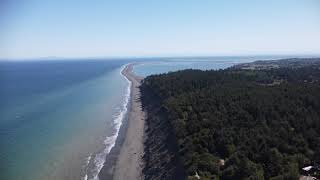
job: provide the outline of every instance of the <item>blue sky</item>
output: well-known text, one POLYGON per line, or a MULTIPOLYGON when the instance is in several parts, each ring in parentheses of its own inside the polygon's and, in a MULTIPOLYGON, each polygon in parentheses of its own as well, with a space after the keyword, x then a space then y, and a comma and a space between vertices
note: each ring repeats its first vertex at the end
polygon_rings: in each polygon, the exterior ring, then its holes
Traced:
POLYGON ((27 58, 52 56, 63 57, 94 57, 123 56, 182 56, 205 55, 244 55, 267 54, 320 54, 320 0, 314 0, 186 0, 83 0, 0 0, 0 58, 27 58))

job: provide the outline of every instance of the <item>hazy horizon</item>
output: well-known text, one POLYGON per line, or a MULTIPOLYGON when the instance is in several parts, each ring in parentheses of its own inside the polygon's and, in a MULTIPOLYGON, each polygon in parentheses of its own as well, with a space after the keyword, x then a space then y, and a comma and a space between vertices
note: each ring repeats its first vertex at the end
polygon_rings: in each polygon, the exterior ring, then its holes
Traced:
POLYGON ((255 60, 267 60, 271 58, 272 60, 276 60, 290 58, 320 58, 320 54, 264 54, 266 55, 260 54, 253 54, 251 55, 188 55, 182 56, 184 55, 160 56, 99 56, 95 57, 95 56, 88 57, 82 56, 84 57, 62 57, 58 56, 38 57, 34 57, 4 58, 0 58, 0 61, 44 61, 49 60, 47 61, 56 60, 62 61, 67 60, 65 61, 72 60, 115 60, 120 59, 118 60, 138 59, 142 59, 140 60, 147 59, 174 59, 172 60, 181 59, 190 59, 197 58, 201 59, 208 58, 224 58, 228 57, 233 58, 252 58, 255 60))

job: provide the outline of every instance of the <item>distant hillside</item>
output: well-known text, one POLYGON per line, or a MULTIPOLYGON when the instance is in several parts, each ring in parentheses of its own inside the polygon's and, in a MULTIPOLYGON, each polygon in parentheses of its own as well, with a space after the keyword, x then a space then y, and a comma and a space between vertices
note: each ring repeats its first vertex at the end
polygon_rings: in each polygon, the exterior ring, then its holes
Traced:
POLYGON ((237 65, 231 68, 246 70, 266 70, 278 68, 298 68, 310 66, 320 66, 320 58, 290 58, 290 59, 270 60, 261 60, 250 63, 245 63, 237 65))
MULTIPOLYGON (((164 169, 168 169, 168 163, 172 168, 182 165, 186 175, 179 179, 197 179, 196 173, 203 179, 297 179, 302 172, 302 168, 309 165, 320 165, 320 72, 319 59, 308 59, 303 62, 296 59, 276 61, 255 62, 261 64, 278 64, 278 68, 255 70, 243 70, 242 65, 225 70, 213 71, 187 70, 158 75, 153 75, 145 78, 141 87, 142 93, 142 101, 148 112, 148 133, 153 132, 153 140, 147 138, 147 164, 149 164, 144 171, 149 173, 150 177, 161 179, 161 175, 166 173, 164 169), (157 165, 152 170, 151 162, 157 165), (157 172, 157 176, 151 176, 153 172, 157 172)), ((171 178, 179 178, 176 172, 184 172, 181 169, 171 173, 171 178)), ((313 175, 320 177, 319 172, 313 175)))

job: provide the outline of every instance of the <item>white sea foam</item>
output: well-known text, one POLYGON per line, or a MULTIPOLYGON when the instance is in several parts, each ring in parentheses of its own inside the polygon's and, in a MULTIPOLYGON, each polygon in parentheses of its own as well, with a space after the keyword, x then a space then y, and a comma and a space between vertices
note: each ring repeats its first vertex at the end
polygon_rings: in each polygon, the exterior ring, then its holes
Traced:
MULTIPOLYGON (((117 112, 113 117, 113 127, 115 131, 111 136, 107 136, 104 141, 104 147, 103 151, 94 155, 92 165, 93 166, 89 174, 88 170, 83 179, 86 180, 99 180, 98 176, 105 162, 106 155, 108 155, 113 147, 115 146, 116 140, 119 134, 119 131, 124 119, 128 109, 128 104, 130 99, 131 87, 131 81, 128 80, 122 73, 122 72, 127 65, 125 65, 121 68, 120 73, 120 75, 124 77, 128 83, 127 89, 124 98, 123 102, 121 106, 116 108, 117 112)), ((91 155, 90 154, 90 158, 87 164, 88 167, 91 159, 91 155)))
MULTIPOLYGON (((91 152, 90 154, 86 159, 86 161, 84 167, 83 167, 86 172, 88 171, 89 164, 92 157, 92 156, 91 152)), ((85 176, 80 179, 82 180, 88 180, 88 175, 87 173, 84 175, 85 176)))

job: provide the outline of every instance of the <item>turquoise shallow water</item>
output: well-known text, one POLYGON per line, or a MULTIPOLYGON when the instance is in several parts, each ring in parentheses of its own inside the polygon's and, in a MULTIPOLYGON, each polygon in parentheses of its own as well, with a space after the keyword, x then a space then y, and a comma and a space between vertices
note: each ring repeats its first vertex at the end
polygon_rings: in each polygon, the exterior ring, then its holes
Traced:
POLYGON ((69 66, 68 62, 59 62, 53 66, 51 62, 40 64, 33 62, 29 63, 34 63, 31 72, 28 63, 15 62, 20 64, 6 64, 1 66, 1 83, 8 85, 1 92, 6 102, 1 103, 0 136, 1 179, 79 179, 80 175, 85 176, 87 169, 85 162, 90 153, 94 165, 95 155, 101 153, 104 149, 104 143, 106 136, 111 136, 115 132, 114 125, 114 120, 121 110, 124 100, 128 83, 120 73, 121 67, 125 62, 93 62, 88 64, 74 63, 69 66), (44 72, 39 72, 44 68, 48 69, 44 72), (15 89, 17 88, 24 89, 25 91, 15 89), (46 80, 41 78, 47 76, 46 80), (29 73, 34 73, 33 77, 29 73), (10 91, 10 87, 15 87, 10 91))

